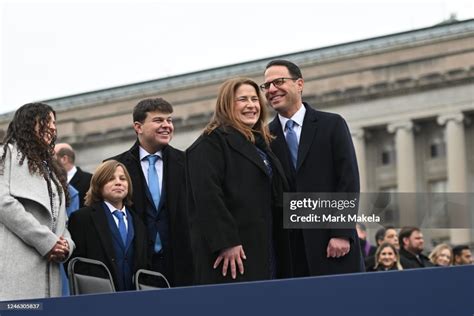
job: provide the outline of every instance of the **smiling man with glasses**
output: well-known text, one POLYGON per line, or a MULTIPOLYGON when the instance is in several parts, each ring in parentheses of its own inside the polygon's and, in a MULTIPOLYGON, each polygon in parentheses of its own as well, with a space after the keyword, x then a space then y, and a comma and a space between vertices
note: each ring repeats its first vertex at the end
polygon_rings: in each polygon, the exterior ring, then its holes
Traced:
MULTIPOLYGON (((273 151, 282 163, 292 192, 359 192, 359 179, 358 168, 354 149, 348 127, 343 118, 339 115, 315 110, 302 100, 304 81, 301 71, 294 63, 284 60, 273 60, 266 66, 264 83, 260 85, 270 105, 278 114, 269 125, 270 131, 276 137, 271 146, 273 151)), ((306 276, 361 272, 365 271, 359 242, 355 228, 343 229, 303 229, 290 231, 294 276, 306 276)))

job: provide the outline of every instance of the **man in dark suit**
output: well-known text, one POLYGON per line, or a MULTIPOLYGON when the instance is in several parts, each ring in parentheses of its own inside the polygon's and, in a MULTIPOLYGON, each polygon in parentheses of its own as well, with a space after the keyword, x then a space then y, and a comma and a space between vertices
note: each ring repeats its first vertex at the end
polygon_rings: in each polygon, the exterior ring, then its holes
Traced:
POLYGON ((428 267, 432 267, 433 265, 429 258, 422 253, 424 246, 424 242, 423 235, 420 229, 416 227, 404 227, 400 229, 398 240, 399 240, 400 248, 399 252, 400 254, 400 262, 404 270, 405 269, 421 268, 428 267))
POLYGON ((192 272, 193 268, 188 224, 186 210, 185 173, 184 168, 185 162, 184 153, 169 145, 174 129, 172 118, 173 109, 170 103, 161 98, 141 100, 135 107, 133 111, 134 128, 137 135, 137 141, 129 150, 111 159, 117 160, 125 165, 132 179, 133 189, 133 208, 139 215, 147 226, 148 236, 148 246, 151 256, 151 269, 163 273, 168 279, 172 286, 190 285, 193 279, 192 272))
MULTIPOLYGON (((269 103, 278 114, 269 125, 271 133, 276 137, 272 144, 272 149, 283 165, 292 192, 340 192, 359 193, 359 178, 357 162, 350 134, 345 121, 340 115, 315 110, 302 101, 304 82, 300 69, 294 63, 284 60, 273 60, 267 66, 265 72, 265 82, 261 87, 269 103)), ((291 231, 291 244, 294 276, 323 275, 365 271, 359 242, 355 228, 339 229, 304 229, 291 231)))
POLYGON ((64 143, 60 143, 55 145, 55 151, 56 157, 58 162, 63 166, 67 173, 67 178, 68 184, 74 187, 79 193, 79 207, 84 207, 84 202, 85 196, 90 186, 90 182, 93 174, 84 171, 80 168, 75 165, 75 153, 71 145, 64 143))

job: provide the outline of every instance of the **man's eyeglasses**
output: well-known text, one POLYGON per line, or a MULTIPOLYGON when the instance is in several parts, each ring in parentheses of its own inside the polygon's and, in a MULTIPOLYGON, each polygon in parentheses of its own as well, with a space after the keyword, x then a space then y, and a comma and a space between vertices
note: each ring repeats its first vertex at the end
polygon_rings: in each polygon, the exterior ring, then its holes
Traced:
POLYGON ((283 78, 278 78, 271 81, 267 82, 264 83, 259 86, 263 92, 269 89, 272 83, 275 87, 278 87, 284 84, 285 80, 296 80, 299 78, 293 78, 281 77, 283 78))

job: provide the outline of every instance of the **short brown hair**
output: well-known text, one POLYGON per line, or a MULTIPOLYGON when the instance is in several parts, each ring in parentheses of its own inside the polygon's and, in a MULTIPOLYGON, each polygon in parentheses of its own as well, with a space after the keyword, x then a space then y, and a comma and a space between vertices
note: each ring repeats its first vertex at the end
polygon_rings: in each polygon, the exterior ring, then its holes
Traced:
POLYGON ((399 242, 400 248, 404 248, 404 239, 406 238, 410 238, 413 233, 416 232, 421 232, 419 228, 415 227, 402 227, 399 233, 399 242))
POLYGON ((128 192, 124 202, 126 206, 131 206, 132 202, 132 197, 133 193, 132 186, 132 182, 129 174, 124 164, 121 163, 115 160, 109 160, 105 162, 98 166, 92 177, 89 190, 86 194, 85 201, 84 205, 91 206, 95 202, 99 202, 103 200, 102 191, 103 187, 111 180, 117 168, 118 167, 122 167, 124 171, 125 176, 128 183, 128 192))
POLYGON ((141 100, 134 108, 133 111, 133 121, 143 123, 147 117, 147 113, 152 112, 156 112, 156 111, 164 113, 169 114, 173 113, 173 108, 171 104, 167 101, 162 98, 149 98, 141 100))

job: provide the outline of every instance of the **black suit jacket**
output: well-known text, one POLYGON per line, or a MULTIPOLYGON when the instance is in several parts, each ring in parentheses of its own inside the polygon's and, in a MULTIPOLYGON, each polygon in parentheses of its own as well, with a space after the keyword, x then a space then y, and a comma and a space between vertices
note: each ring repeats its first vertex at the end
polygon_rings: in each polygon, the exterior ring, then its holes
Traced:
MULTIPOLYGON (((181 286, 192 284, 192 256, 190 243, 189 228, 186 209, 185 176, 185 172, 184 167, 185 163, 184 152, 176 149, 169 145, 163 149, 163 185, 166 193, 160 204, 165 203, 169 218, 169 231, 171 259, 171 266, 174 271, 170 279, 174 281, 172 285, 181 286)), ((124 164, 129 172, 133 186, 133 208, 139 215, 146 225, 146 210, 153 202, 147 194, 148 189, 146 185, 146 181, 141 166, 139 155, 139 145, 138 140, 129 150, 117 156, 108 159, 106 160, 114 159, 124 164)), ((148 241, 154 241, 154 236, 150 236, 153 238, 147 238, 148 241)))
POLYGON ((403 268, 406 269, 422 268, 426 267, 430 267, 434 266, 428 257, 427 257, 421 253, 419 254, 418 258, 413 254, 401 247, 399 251, 400 257, 400 262, 403 268))
POLYGON ((85 196, 90 186, 90 182, 92 177, 92 174, 88 173, 89 172, 82 171, 82 169, 76 166, 77 170, 75 174, 72 178, 69 184, 73 186, 79 193, 79 207, 83 207, 84 206, 84 202, 85 196))
MULTIPOLYGON (((117 257, 114 251, 112 236, 102 203, 98 202, 80 209, 72 213, 69 219, 68 226, 72 238, 76 245, 76 247, 70 259, 77 257, 85 257, 103 262, 110 269, 115 285, 119 284, 117 278, 119 265, 117 261, 117 257)), ((129 259, 133 260, 133 274, 139 269, 146 269, 148 261, 146 244, 142 242, 146 237, 146 229, 139 217, 131 208, 126 208, 132 215, 134 227, 134 238, 133 242, 134 250, 134 257, 129 259)), ((103 273, 95 273, 93 269, 88 269, 91 274, 100 276, 103 273)))
POLYGON ((286 186, 284 174, 280 164, 271 151, 267 151, 273 167, 273 175, 272 180, 268 175, 263 161, 253 144, 247 140, 241 133, 230 127, 226 129, 220 127, 208 135, 203 135, 186 151, 189 213, 191 222, 191 233, 196 269, 196 282, 200 284, 213 283, 233 282, 229 272, 226 277, 222 277, 222 263, 217 269, 213 269, 213 264, 222 249, 242 245, 247 258, 244 262, 245 275, 238 274, 236 281, 248 281, 269 279, 270 242, 274 242, 279 270, 277 270, 279 278, 288 276, 289 246, 287 242, 285 251, 285 232, 282 228, 282 193, 286 186), (273 222, 273 236, 269 224, 273 222))
MULTIPOLYGON (((348 127, 343 118, 339 115, 315 110, 305 103, 306 110, 299 145, 296 171, 293 167, 281 124, 277 115, 272 121, 269 126, 271 132, 276 138, 271 145, 273 151, 280 160, 287 176, 292 192, 346 192, 355 193, 360 192, 358 168, 354 149, 348 127)), ((304 241, 304 250, 310 275, 321 275, 365 271, 359 242, 355 229, 303 229, 302 233, 304 241), (329 240, 334 237, 346 237, 351 241, 351 250, 347 255, 340 258, 327 258, 326 250, 329 240)))

